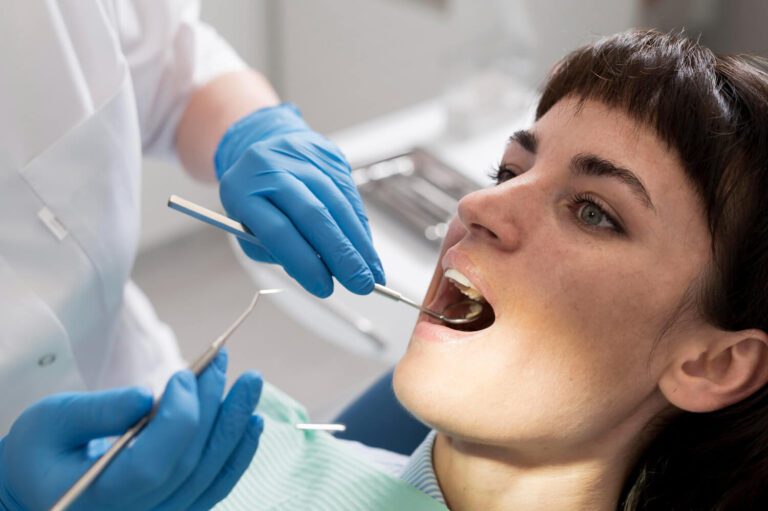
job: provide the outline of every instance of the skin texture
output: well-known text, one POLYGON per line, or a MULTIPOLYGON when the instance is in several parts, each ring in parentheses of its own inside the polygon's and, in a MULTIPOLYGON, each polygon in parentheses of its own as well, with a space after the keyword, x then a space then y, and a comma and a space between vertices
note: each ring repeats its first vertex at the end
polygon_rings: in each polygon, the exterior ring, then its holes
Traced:
POLYGON ((202 181, 216 182, 213 162, 214 154, 219 142, 227 129, 239 119, 258 109, 278 104, 279 99, 269 83, 262 75, 252 69, 223 74, 193 92, 178 125, 176 133, 176 150, 185 169, 192 177, 202 181))
POLYGON ((439 431, 434 451, 434 466, 451 510, 485 509, 614 510, 623 481, 633 458, 648 438, 644 428, 653 419, 679 410, 704 411, 718 409, 747 397, 768 381, 768 337, 761 331, 723 332, 701 320, 692 306, 673 316, 710 263, 710 238, 703 210, 675 152, 658 139, 650 128, 637 124, 621 111, 590 100, 581 105, 570 97, 558 103, 531 128, 539 140, 535 154, 513 140, 506 149, 501 164, 515 174, 501 173, 505 181, 462 198, 424 304, 433 302, 445 267, 456 267, 470 278, 494 307, 496 322, 479 332, 457 332, 419 319, 407 352, 396 368, 394 384, 397 397, 412 413, 439 431), (572 157, 590 152, 631 170, 646 187, 656 211, 646 208, 620 179, 571 174, 572 157), (586 219, 590 206, 568 202, 573 194, 586 192, 598 198, 627 234, 614 236, 609 219, 598 213, 593 226, 586 219))

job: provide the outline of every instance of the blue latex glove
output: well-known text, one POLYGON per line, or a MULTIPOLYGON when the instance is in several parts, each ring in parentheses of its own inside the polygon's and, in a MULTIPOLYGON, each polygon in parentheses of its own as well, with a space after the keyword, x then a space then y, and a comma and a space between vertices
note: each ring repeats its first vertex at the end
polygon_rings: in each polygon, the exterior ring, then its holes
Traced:
POLYGON ((380 260, 373 246, 368 222, 360 196, 350 174, 349 164, 336 146, 324 137, 309 128, 293 105, 285 103, 278 106, 261 109, 240 120, 229 129, 220 142, 215 158, 215 168, 220 181, 221 202, 230 216, 246 225, 261 242, 259 246, 240 240, 241 248, 254 260, 279 264, 308 291, 325 298, 333 292, 332 276, 353 293, 366 294, 372 291, 374 282, 384 283, 385 279, 380 260))
MULTIPOLYGON (((226 354, 221 354, 196 381, 190 371, 177 372, 168 383, 156 415, 131 445, 118 455, 106 469, 72 506, 71 510, 134 511, 208 510, 228 494, 249 464, 256 450, 263 427, 262 419, 252 413, 260 395, 262 383, 258 374, 246 373, 237 380, 222 403, 221 398, 225 384, 226 354)), ((0 506, 11 511, 47 510, 92 464, 96 457, 91 440, 121 434, 152 408, 152 396, 149 391, 134 387, 99 392, 58 394, 44 399, 29 408, 17 419, 8 435, 0 441, 0 506)))

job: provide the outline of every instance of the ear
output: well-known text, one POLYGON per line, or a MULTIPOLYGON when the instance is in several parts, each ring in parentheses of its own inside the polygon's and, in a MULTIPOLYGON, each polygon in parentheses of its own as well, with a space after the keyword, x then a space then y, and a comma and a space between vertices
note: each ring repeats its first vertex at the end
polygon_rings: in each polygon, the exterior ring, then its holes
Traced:
POLYGON ((768 335, 761 330, 751 329, 737 332, 718 331, 706 342, 692 342, 675 353, 671 362, 663 372, 659 382, 660 389, 670 403, 681 409, 692 412, 707 412, 717 410, 738 402, 750 396, 768 382, 768 335))

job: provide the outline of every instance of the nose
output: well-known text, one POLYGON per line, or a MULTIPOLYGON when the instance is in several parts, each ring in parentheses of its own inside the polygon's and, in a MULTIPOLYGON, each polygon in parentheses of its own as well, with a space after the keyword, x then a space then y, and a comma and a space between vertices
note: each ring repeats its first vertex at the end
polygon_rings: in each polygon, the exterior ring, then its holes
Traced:
POLYGON ((505 197, 501 192, 501 187, 492 187, 473 192, 463 197, 458 203, 458 219, 470 235, 483 242, 495 245, 506 250, 514 249, 520 243, 520 236, 519 225, 509 213, 510 205, 503 203, 509 201, 511 197, 505 197))

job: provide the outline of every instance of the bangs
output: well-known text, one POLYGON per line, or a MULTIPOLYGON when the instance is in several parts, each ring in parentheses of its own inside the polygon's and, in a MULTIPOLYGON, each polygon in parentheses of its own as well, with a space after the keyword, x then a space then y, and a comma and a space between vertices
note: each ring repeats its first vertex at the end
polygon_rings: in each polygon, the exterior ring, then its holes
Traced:
MULTIPOLYGON (((689 173, 700 175, 701 169, 695 169, 696 162, 709 145, 707 141, 721 132, 734 120, 727 101, 723 101, 723 83, 718 80, 716 55, 680 34, 666 34, 651 31, 630 31, 606 38, 571 53, 556 66, 545 84, 536 112, 537 120, 564 97, 576 97, 582 100, 594 100, 623 111, 632 119, 653 129, 662 141, 679 154, 689 173)), ((714 155, 704 158, 710 161, 714 155)))

